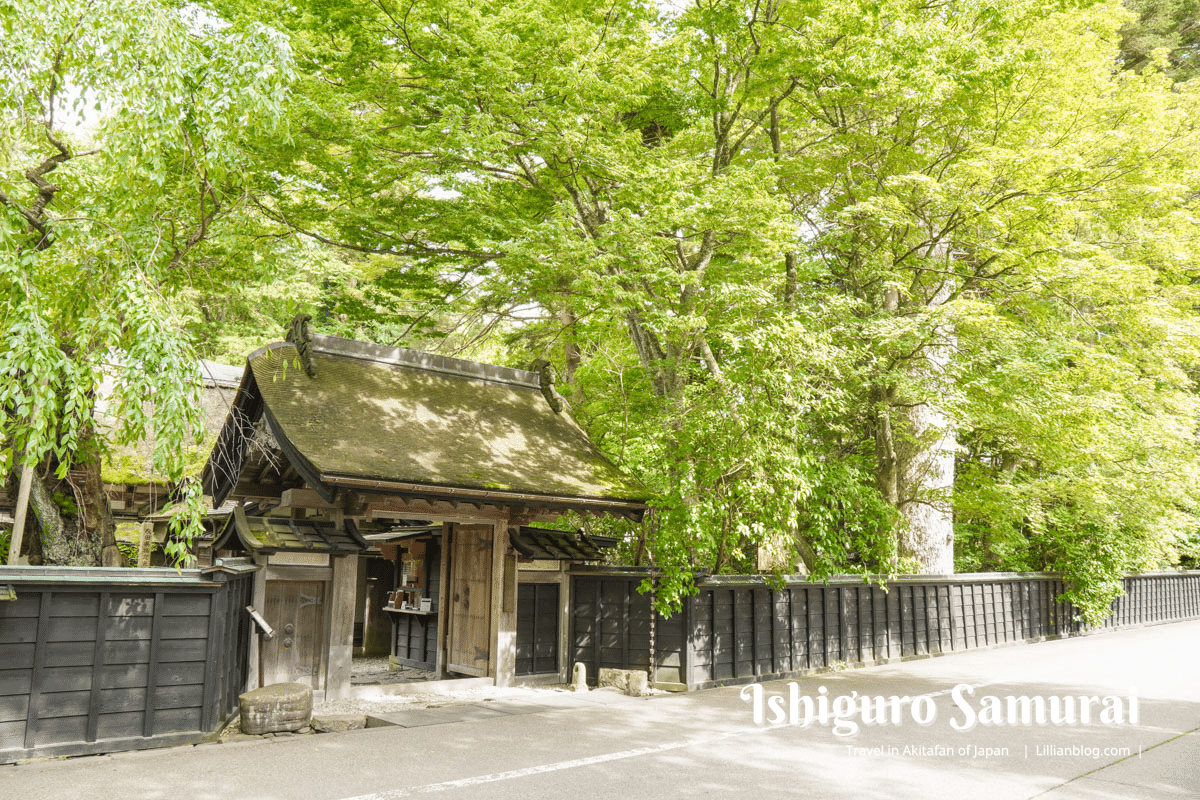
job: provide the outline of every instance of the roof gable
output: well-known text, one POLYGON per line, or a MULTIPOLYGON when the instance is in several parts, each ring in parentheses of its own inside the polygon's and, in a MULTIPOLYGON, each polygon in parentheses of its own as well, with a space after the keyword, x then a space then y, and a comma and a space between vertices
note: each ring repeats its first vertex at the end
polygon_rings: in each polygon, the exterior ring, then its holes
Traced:
MULTIPOLYGON (((313 337, 309 358, 313 375, 300 366, 298 350, 291 344, 276 344, 252 353, 226 432, 246 434, 259 417, 265 417, 287 459, 314 489, 332 494, 333 487, 351 479, 479 492, 522 493, 561 498, 588 498, 642 503, 646 489, 624 474, 594 446, 568 413, 555 413, 541 392, 538 374, 319 335, 313 337)), ((232 464, 210 464, 210 474, 230 473, 232 464)), ((236 453, 236 435, 221 443, 236 453)))

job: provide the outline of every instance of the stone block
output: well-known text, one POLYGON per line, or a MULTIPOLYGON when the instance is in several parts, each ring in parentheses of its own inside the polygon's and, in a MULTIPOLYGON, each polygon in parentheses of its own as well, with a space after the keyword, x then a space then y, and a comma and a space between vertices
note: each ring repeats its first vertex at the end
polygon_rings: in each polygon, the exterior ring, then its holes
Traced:
POLYGON ((600 668, 598 676, 598 686, 603 687, 611 686, 630 696, 641 696, 648 693, 648 672, 638 670, 627 670, 608 668, 600 668))
POLYGON ((652 688, 657 690, 675 693, 682 692, 687 692, 688 688, 686 684, 677 682, 658 681, 652 684, 652 688))
POLYGON ((312 727, 317 733, 336 732, 362 729, 366 727, 366 714, 326 714, 324 715, 313 715, 311 723, 312 727))
POLYGON ((267 686, 244 693, 239 698, 241 726, 243 733, 255 735, 288 731, 298 731, 309 727, 312 713, 312 689, 294 682, 267 686))

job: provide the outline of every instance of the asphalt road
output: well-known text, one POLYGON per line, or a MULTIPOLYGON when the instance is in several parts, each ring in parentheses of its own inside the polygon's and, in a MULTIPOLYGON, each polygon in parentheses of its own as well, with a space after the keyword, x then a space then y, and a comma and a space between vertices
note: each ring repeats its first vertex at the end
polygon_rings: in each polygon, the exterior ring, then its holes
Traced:
MULTIPOLYGON (((636 700, 607 696, 606 702, 565 709, 540 708, 528 703, 503 710, 482 704, 460 711, 461 721, 40 762, 0 767, 0 798, 28 800, 47 798, 305 800, 378 800, 429 795, 451 798, 671 798, 701 796, 748 798, 1044 798, 1051 800, 1126 800, 1130 798, 1200 798, 1200 623, 1195 621, 807 677, 797 681, 798 717, 809 698, 848 696, 930 698, 896 703, 899 723, 891 722, 892 704, 886 704, 886 724, 862 725, 854 736, 836 736, 834 721, 789 725, 788 684, 782 681, 763 684, 764 724, 755 724, 752 691, 734 687, 636 700), (1009 696, 1030 698, 1062 713, 1066 698, 1092 697, 1089 723, 1070 723, 1023 724, 1006 722, 1009 696), (984 721, 988 695, 997 697, 994 714, 1002 724, 979 724, 960 732, 969 708, 984 721), (769 698, 778 695, 784 724, 773 724, 769 698), (955 703, 953 688, 961 684, 974 688, 955 703), (1137 722, 1130 722, 1131 692, 1137 696, 1137 722)), ((855 713, 842 719, 863 722, 858 698, 855 713)))

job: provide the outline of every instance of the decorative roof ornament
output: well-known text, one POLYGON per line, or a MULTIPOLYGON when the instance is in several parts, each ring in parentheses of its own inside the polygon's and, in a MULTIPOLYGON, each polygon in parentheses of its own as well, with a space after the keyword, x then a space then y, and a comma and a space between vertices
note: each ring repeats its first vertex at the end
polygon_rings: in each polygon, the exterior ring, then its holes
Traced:
POLYGON ((553 367, 547 359, 538 359, 532 363, 532 369, 538 373, 541 392, 554 412, 561 414, 565 403, 563 396, 556 391, 554 384, 554 374, 553 367))
POLYGON ((316 373, 315 366, 312 361, 311 354, 314 329, 309 314, 298 313, 291 323, 286 336, 286 341, 292 344, 296 347, 302 365, 308 377, 314 377, 316 373))

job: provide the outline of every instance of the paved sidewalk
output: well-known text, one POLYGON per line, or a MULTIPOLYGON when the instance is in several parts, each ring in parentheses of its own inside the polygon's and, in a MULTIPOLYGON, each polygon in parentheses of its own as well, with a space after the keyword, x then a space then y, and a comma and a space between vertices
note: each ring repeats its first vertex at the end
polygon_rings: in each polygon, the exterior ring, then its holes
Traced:
POLYGON ((644 701, 649 698, 632 698, 610 688, 581 693, 545 690, 532 690, 519 697, 500 697, 467 703, 454 702, 453 698, 418 703, 410 710, 371 712, 366 713, 368 728, 393 726, 411 728, 485 719, 501 716, 533 714, 569 709, 595 708, 644 701))
MULTIPOLYGON (((0 767, 0 798, 35 800, 92 796, 110 800, 295 800, 386 800, 430 794, 456 799, 716 797, 885 799, 900 798, 1047 798, 1051 800, 1158 800, 1200 797, 1200 622, 1189 622, 812 676, 796 681, 800 697, 849 695, 929 697, 935 719, 922 726, 906 716, 897 724, 863 726, 855 736, 835 736, 831 725, 756 725, 741 686, 639 700, 597 691, 584 696, 548 691, 546 700, 498 699, 383 714, 395 725, 365 730, 119 754, 0 767), (962 733, 950 725, 963 716, 951 693, 958 683, 974 686, 973 707, 979 710, 983 697, 1125 696, 1136 689, 1138 722, 1103 725, 981 725, 962 733)), ((787 695, 788 681, 764 684, 764 695, 787 695)))

